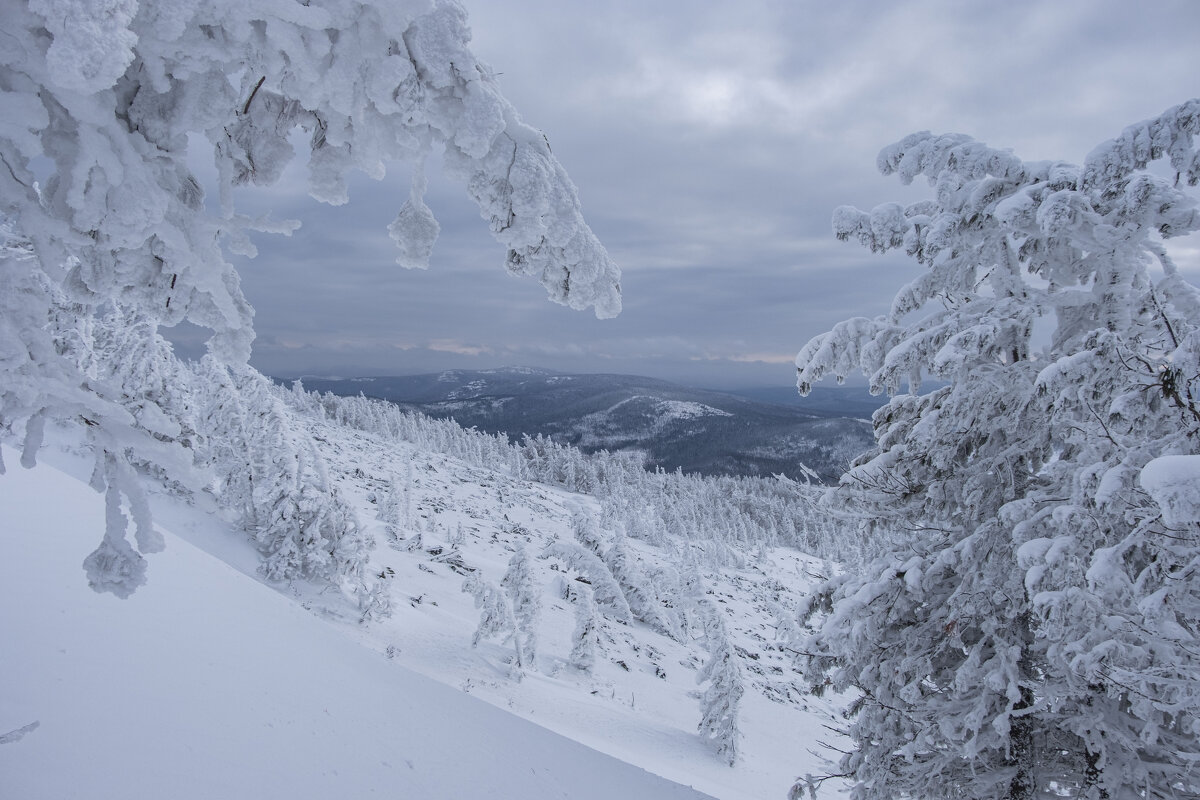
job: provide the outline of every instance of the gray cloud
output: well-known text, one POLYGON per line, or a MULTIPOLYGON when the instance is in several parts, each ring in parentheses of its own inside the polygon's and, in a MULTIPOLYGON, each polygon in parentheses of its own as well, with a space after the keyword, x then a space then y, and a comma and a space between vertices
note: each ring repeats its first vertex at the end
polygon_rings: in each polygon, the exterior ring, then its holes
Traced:
MULTIPOLYGON (((441 178, 432 163, 429 202, 443 227, 430 271, 398 268, 386 229, 408 191, 408 172, 399 166, 382 182, 355 180, 349 206, 331 208, 307 199, 299 170, 270 193, 246 193, 246 208, 301 218, 305 226, 291 238, 259 237, 260 257, 240 264, 246 293, 257 310, 254 364, 273 374, 398 372, 517 363, 579 371, 636 371, 711 385, 792 381, 789 359, 810 338, 846 316, 882 314, 898 286, 918 272, 900 256, 880 257, 832 239, 829 221, 834 206, 914 199, 926 192, 877 175, 874 158, 881 147, 916 129, 961 131, 1029 158, 1080 160, 1101 140, 1196 93, 1200 3, 1150 0, 1134 8, 1124 0, 996 3, 898 2, 599 3, 586 5, 536 0, 470 4, 476 53, 499 73, 501 86, 528 122, 542 129, 580 189, 586 218, 624 271, 625 312, 606 322, 547 303, 539 286, 504 274, 503 254, 461 188, 441 178)), ((1200 246, 1191 240, 1175 251, 1186 270, 1200 277, 1200 246)))

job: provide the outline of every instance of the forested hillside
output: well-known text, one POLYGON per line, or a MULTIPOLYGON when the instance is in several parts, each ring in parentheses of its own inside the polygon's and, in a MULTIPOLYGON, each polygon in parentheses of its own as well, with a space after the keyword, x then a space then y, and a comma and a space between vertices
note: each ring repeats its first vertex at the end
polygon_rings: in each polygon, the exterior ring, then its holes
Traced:
MULTIPOLYGON (((191 619, 178 594, 212 572, 213 557, 284 595, 277 601, 261 598, 256 587, 224 577, 219 619, 243 614, 275 620, 284 597, 342 631, 375 657, 456 688, 605 753, 720 798, 784 795, 799 770, 820 771, 819 743, 836 717, 836 705, 812 696, 800 673, 801 631, 796 622, 810 587, 844 563, 859 563, 872 549, 869 529, 819 508, 817 488, 785 479, 714 478, 648 471, 625 454, 592 455, 541 440, 521 444, 401 410, 386 402, 283 389, 256 375, 220 377, 162 352, 173 404, 217 479, 197 493, 163 476, 141 478, 143 513, 152 514, 168 551, 135 573, 97 577, 94 554, 86 561, 93 586, 127 598, 139 620, 146 612, 191 619)), ((62 678, 76 707, 50 702, 67 667, 44 643, 32 650, 54 666, 43 674, 30 659, 9 665, 31 695, 13 708, 13 729, 40 723, 20 736, 38 755, 12 767, 32 796, 47 796, 55 782, 37 765, 53 759, 84 777, 91 770, 71 752, 67 732, 97 725, 103 706, 87 698, 77 670, 62 678)), ((170 650, 197 646, 172 637, 198 637, 226 648, 220 633, 155 622, 153 646, 107 605, 104 619, 152 663, 185 675, 170 650)), ((415 743, 390 729, 386 714, 361 731, 348 721, 327 768, 348 770, 360 748, 377 749, 376 736, 392 737, 416 761, 432 759, 431 742, 415 743)), ((42 458, 85 480, 92 455, 76 430, 50 425, 42 458)), ((355 716, 364 702, 416 690, 406 672, 394 672, 395 689, 380 683, 383 670, 367 663, 370 690, 325 697, 355 716)), ((82 587, 80 532, 28 557, 49 561, 60 580, 82 587)), ((238 710, 235 717, 252 728, 275 726, 291 704, 272 690, 270 702, 238 710)), ((81 494, 85 486, 41 470, 20 485, 32 496, 81 494)), ((257 676, 277 667, 274 653, 244 640, 235 646, 240 672, 257 676)), ((464 775, 420 778, 431 785, 457 786, 476 775, 474 755, 464 750, 464 775)), ((38 622, 10 616, 13 641, 38 643, 38 622)), ((114 785, 140 794, 160 785, 154 773, 130 775, 114 785)), ((33 508, 11 519, 15 530, 35 540, 42 523, 33 508)), ((35 588, 23 577, 4 590, 8 606, 27 604, 35 588)), ((144 746, 178 769, 187 753, 156 739, 144 746)), ((252 785, 271 780, 272 767, 247 765, 231 781, 252 785)), ((390 773, 372 768, 345 785, 378 788, 390 773)), ((158 727, 135 715, 123 723, 132 742, 158 727)), ((176 700, 180 725, 199 714, 195 701, 176 700)), ((70 643, 85 635, 71 623, 54 635, 70 643)), ((52 602, 73 610, 81 601, 77 589, 52 602)), ((289 617, 284 625, 302 640, 306 624, 289 617)), ((591 797, 588 778, 568 795, 591 797)))
POLYGON ((344 379, 306 378, 304 386, 345 396, 364 395, 396 402, 403 407, 492 433, 505 433, 511 440, 540 436, 590 452, 602 450, 641 452, 646 467, 713 475, 769 477, 779 473, 797 480, 836 481, 854 458, 872 446, 869 421, 871 411, 860 404, 852 406, 864 419, 840 409, 834 398, 816 412, 779 404, 758 402, 731 394, 695 389, 645 377, 622 375, 571 375, 522 367, 481 371, 458 370, 426 375, 344 379))

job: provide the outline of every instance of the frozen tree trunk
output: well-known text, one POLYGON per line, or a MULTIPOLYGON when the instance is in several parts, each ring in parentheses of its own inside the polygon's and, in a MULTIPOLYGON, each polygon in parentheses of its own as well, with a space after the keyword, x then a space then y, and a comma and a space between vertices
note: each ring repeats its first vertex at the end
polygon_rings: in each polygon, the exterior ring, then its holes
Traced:
MULTIPOLYGON (((1014 773, 1009 786, 1007 800, 1032 800, 1038 792, 1037 782, 1035 777, 1036 765, 1034 740, 1035 726, 1031 716, 1034 704, 1034 695, 1030 686, 1034 678, 1028 667, 1028 655, 1018 661, 1017 669, 1020 676, 1019 699, 1013 704, 1010 719, 1009 749, 1007 765, 1014 773)), ((1017 639, 1022 643, 1023 651, 1029 654, 1032 644, 1028 614, 1022 613, 1016 620, 1017 639)))

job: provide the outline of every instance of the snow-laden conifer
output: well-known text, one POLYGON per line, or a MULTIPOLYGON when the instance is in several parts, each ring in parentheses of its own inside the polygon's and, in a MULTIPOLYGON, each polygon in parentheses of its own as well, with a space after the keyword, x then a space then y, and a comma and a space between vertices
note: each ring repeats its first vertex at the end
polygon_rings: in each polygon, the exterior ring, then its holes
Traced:
POLYGON ((601 621, 596 609, 592 590, 587 586, 574 581, 570 588, 569 597, 574 607, 575 624, 572 636, 572 648, 568 659, 571 666, 589 674, 594 666, 597 653, 600 647, 599 628, 601 621))
MULTIPOLYGON (((253 232, 291 233, 298 223, 239 213, 232 189, 243 184, 271 185, 296 156, 294 144, 303 134, 309 193, 322 202, 347 202, 346 174, 356 169, 381 179, 392 162, 419 162, 433 147, 442 148, 447 172, 462 182, 506 254, 506 269, 539 280, 553 301, 611 317, 620 310, 619 272, 582 218, 576 190, 541 133, 525 125, 501 94, 491 71, 471 55, 465 10, 455 0, 336 0, 241 2, 202 0, 181 6, 160 0, 116 4, 89 0, 38 1, 0 7, 0 27, 11 42, 0 62, 5 112, 0 122, 0 207, 5 242, 0 249, 0 424, 23 436, 26 463, 34 459, 46 417, 86 421, 98 448, 136 464, 159 464, 163 473, 197 488, 187 474, 192 457, 152 396, 122 395, 119 363, 111 380, 99 378, 53 328, 67 308, 83 328, 108 309, 118 308, 136 318, 144 353, 157 347, 156 331, 187 321, 210 331, 208 353, 221 364, 244 369, 253 337, 252 313, 228 254, 254 255, 253 232), (211 205, 193 167, 208 152, 219 202, 211 205)), ((400 240, 403 263, 424 262, 437 227, 420 195, 420 176, 391 233, 400 240)))
POLYGON ((534 576, 532 559, 524 545, 520 545, 510 560, 501 584, 509 598, 515 623, 514 638, 519 640, 517 651, 522 666, 534 667, 536 662, 537 638, 541 607, 540 596, 534 576))
POLYGON ((403 538, 401 531, 403 527, 402 520, 402 510, 407 499, 407 490, 400 487, 394 475, 390 480, 385 491, 383 498, 379 503, 377 510, 377 519, 383 523, 385 535, 389 544, 397 547, 403 538))
POLYGON ((740 733, 738 729, 738 716, 741 700, 745 690, 743 677, 737 654, 729 638, 721 612, 709 599, 700 603, 708 654, 708 658, 695 678, 697 683, 709 682, 701 697, 701 720, 698 727, 701 736, 710 742, 718 755, 732 766, 737 761, 740 733))
POLYGON ((608 545, 610 537, 603 532, 596 517, 584 508, 577 506, 572 508, 571 521, 571 529, 577 541, 597 556, 602 557, 608 545))
POLYGON ((1200 539, 1195 525, 1176 526, 1137 481, 1146 466, 1161 456, 1196 454, 1200 445, 1200 293, 1184 280, 1167 252, 1167 240, 1200 229, 1200 214, 1188 188, 1200 182, 1200 100, 1193 100, 1129 129, 1090 152, 1081 167, 1062 162, 1028 162, 960 135, 914 134, 880 152, 879 169, 906 182, 924 176, 934 191, 932 200, 835 211, 834 232, 877 251, 902 248, 926 269, 898 293, 888 315, 848 320, 809 342, 797 357, 801 392, 823 377, 861 371, 892 400, 874 415, 877 449, 852 465, 833 501, 875 519, 883 552, 875 564, 827 583, 812 609, 829 611, 807 647, 814 679, 859 692, 848 731, 856 748, 840 762, 857 798, 961 796, 1021 800, 1048 794, 1098 798, 1175 798, 1197 794, 1200 753, 1200 659, 1193 630, 1200 597, 1200 539), (1148 168, 1159 158, 1170 162, 1166 179, 1148 168), (936 386, 920 394, 925 376, 936 386))
POLYGON ((479 609, 480 615, 478 624, 472 638, 472 646, 477 647, 482 640, 501 636, 503 641, 512 643, 514 650, 514 666, 519 670, 526 664, 526 657, 523 649, 523 640, 518 634, 518 623, 513 611, 511 602, 504 591, 493 583, 485 580, 476 572, 467 576, 462 585, 462 591, 473 596, 475 607, 479 609))
POLYGON ((608 566, 595 554, 577 543, 565 540, 556 540, 543 549, 540 558, 555 558, 564 562, 590 584, 596 603, 608 609, 617 621, 625 623, 631 622, 633 617, 628 602, 608 566))
POLYGON ((623 535, 617 535, 603 555, 603 559, 620 588, 634 617, 659 632, 672 637, 677 634, 667 617, 654 586, 635 553, 623 535))

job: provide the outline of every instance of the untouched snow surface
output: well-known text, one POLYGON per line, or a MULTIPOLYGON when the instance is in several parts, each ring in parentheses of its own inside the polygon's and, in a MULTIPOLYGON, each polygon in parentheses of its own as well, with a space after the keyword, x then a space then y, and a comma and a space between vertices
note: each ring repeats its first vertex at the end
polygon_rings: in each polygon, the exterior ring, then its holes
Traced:
POLYGON ((103 499, 80 482, 45 464, 31 471, 14 469, 0 479, 0 518, 6 556, 0 560, 0 642, 0 797, 27 800, 73 798, 366 798, 703 798, 702 794, 613 759, 404 668, 357 643, 289 599, 167 531, 167 551, 153 558, 150 583, 125 601, 89 590, 79 563, 95 544, 103 499))

